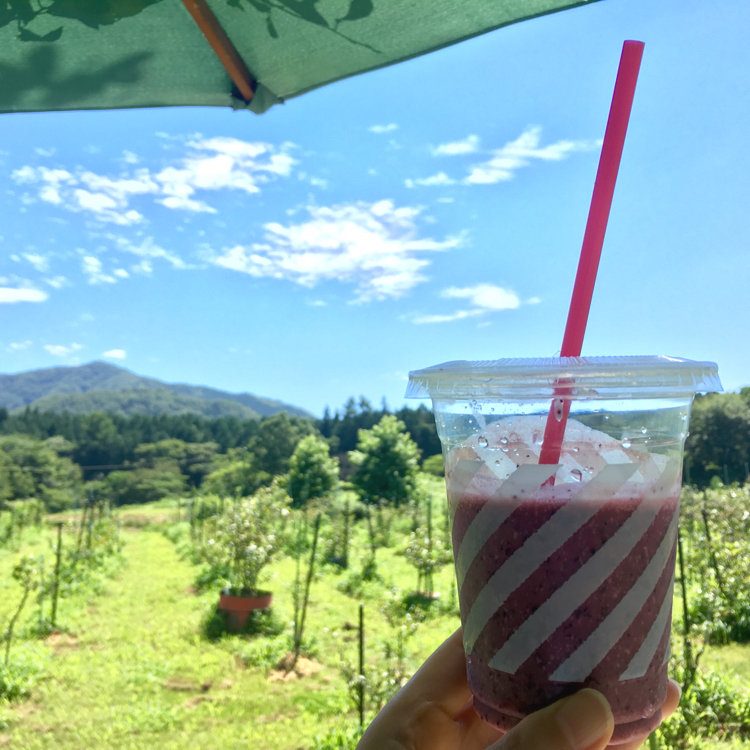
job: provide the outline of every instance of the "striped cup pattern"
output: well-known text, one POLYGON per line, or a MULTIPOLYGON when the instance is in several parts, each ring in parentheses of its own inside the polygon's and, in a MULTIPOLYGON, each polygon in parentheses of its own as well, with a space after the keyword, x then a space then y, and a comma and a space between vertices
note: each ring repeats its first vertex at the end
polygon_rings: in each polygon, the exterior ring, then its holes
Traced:
POLYGON ((453 544, 469 679, 477 708, 484 717, 506 729, 527 713, 585 685, 597 688, 609 698, 622 740, 656 722, 665 691, 678 513, 679 465, 673 460, 662 463, 657 480, 644 483, 638 462, 606 464, 587 482, 552 485, 546 482, 560 470, 560 465, 521 464, 503 482, 492 476, 483 461, 459 459, 447 474, 449 500, 454 512, 453 544))

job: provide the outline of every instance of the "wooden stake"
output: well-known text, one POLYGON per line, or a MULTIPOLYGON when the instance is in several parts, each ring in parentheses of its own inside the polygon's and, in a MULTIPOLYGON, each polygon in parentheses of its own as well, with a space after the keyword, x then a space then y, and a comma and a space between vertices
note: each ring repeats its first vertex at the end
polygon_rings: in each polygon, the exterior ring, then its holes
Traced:
POLYGON ((59 584, 61 564, 62 542, 62 534, 63 522, 57 522, 57 536, 56 557, 54 573, 53 589, 52 596, 51 625, 54 629, 56 625, 57 606, 59 591, 59 584))
POLYGON ((359 669, 358 692, 359 724, 362 731, 364 728, 364 718, 365 708, 364 704, 365 696, 364 652, 364 606, 362 602, 359 605, 359 669))

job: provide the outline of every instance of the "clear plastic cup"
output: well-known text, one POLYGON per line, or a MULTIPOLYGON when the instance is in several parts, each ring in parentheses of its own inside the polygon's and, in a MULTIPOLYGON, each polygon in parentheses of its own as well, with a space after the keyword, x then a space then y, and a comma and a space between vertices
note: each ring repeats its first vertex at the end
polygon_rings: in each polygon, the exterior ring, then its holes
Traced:
POLYGON ((477 712, 487 721, 507 731, 527 714, 585 686, 600 690, 610 702, 616 723, 612 746, 645 736, 659 723, 666 690, 675 556, 683 451, 694 393, 721 390, 716 364, 656 356, 496 360, 488 362, 451 362, 410 373, 407 397, 430 397, 443 450, 468 678, 477 712), (558 460, 553 464, 538 463, 548 420, 563 420, 565 428, 558 460))

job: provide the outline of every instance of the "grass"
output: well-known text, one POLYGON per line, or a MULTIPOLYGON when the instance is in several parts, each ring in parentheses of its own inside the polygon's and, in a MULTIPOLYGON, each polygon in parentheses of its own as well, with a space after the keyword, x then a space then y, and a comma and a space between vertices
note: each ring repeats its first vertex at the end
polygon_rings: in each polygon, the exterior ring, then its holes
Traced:
MULTIPOLYGON (((121 519, 126 564, 96 591, 79 592, 61 600, 58 619, 62 630, 42 641, 24 637, 14 644, 13 656, 38 662, 44 668, 28 700, 0 708, 0 746, 29 750, 97 748, 117 749, 211 747, 303 750, 313 746, 313 739, 336 726, 356 724, 356 713, 340 670, 341 661, 356 663, 358 603, 364 601, 367 659, 371 662, 380 654, 382 642, 395 638, 383 610, 385 604, 403 602, 416 586, 416 573, 398 551, 406 537, 408 518, 397 520, 394 547, 377 550, 378 580, 361 586, 357 596, 346 595, 344 583, 354 587, 361 564, 359 555, 353 555, 350 572, 324 565, 313 582, 306 631, 308 661, 302 676, 284 680, 272 668, 292 643, 294 560, 284 558, 272 566, 262 583, 274 592, 273 614, 283 629, 276 635, 248 637, 228 636, 212 642, 202 637, 202 625, 217 603, 218 591, 195 592, 197 567, 179 554, 180 541, 189 535, 187 524, 178 522, 175 506, 161 505, 123 509, 121 519), (161 532, 166 528, 179 542, 175 545, 161 532)), ((407 644, 407 671, 412 672, 459 623, 452 605, 453 570, 447 565, 434 578, 441 599, 407 644)), ((27 529, 16 550, 0 549, 0 629, 21 592, 8 575, 20 550, 43 552, 51 560, 51 529, 27 529)), ((701 664, 730 676, 738 689, 750 689, 750 646, 732 646, 707 649, 701 664)), ((705 750, 746 750, 750 743, 705 741, 705 750)), ((27 633, 38 615, 31 601, 21 622, 21 634, 27 633)), ((358 524, 355 541, 358 552, 365 550, 365 524, 358 524)), ((435 500, 442 503, 442 489, 436 484, 435 500)))
MULTIPOLYGON (((701 658, 700 665, 705 672, 715 672, 721 675, 723 680, 741 694, 746 695, 750 694, 750 644, 734 644, 722 646, 708 646, 701 658)), ((703 740, 702 750, 750 750, 750 740, 733 739, 721 742, 708 740, 703 740)))
POLYGON ((701 665, 706 669, 720 673, 729 684, 738 688, 747 690, 750 685, 750 646, 737 644, 731 644, 723 646, 708 646, 701 658, 701 665))
MULTIPOLYGON (((211 643, 201 636, 202 623, 215 605, 218 592, 194 593, 196 567, 178 556, 176 548, 155 526, 122 524, 127 564, 101 593, 62 601, 59 620, 65 629, 42 642, 28 642, 46 662, 45 677, 37 683, 29 700, 3 710, 8 727, 0 733, 0 746, 42 748, 256 747, 265 750, 289 750, 312 747, 313 738, 342 723, 355 723, 355 711, 338 666, 343 658, 356 663, 358 600, 345 595, 337 586, 348 573, 336 573, 329 565, 313 584, 306 631, 316 670, 288 681, 277 679, 270 668, 291 643, 293 560, 282 560, 270 570, 265 582, 275 593, 274 615, 285 628, 279 636, 248 639, 233 636, 211 643)), ((366 614, 366 642, 370 659, 378 652, 380 640, 389 638, 392 631, 381 611, 384 587, 406 586, 395 595, 405 594, 417 575, 393 549, 378 551, 378 565, 384 582, 363 592, 366 614)), ((409 666, 411 672, 458 624, 457 614, 442 614, 424 623, 414 641, 409 666)), ((45 547, 44 534, 30 534, 25 547, 45 547)), ((447 591, 453 583, 449 567, 435 581, 447 591)), ((0 561, 1 580, 5 581, 12 554, 0 561)), ((13 596, 2 596, 0 618, 13 596)), ((26 613, 26 626, 34 619, 32 607, 26 613)), ((149 514, 141 509, 132 509, 131 517, 149 514)))
MULTIPOLYGON (((311 721, 303 697, 308 692, 316 694, 329 685, 331 675, 322 672, 297 685, 269 682, 261 669, 244 669, 225 644, 212 645, 199 638, 201 618, 212 602, 213 595, 198 597, 189 592, 194 573, 191 566, 177 558, 172 544, 157 532, 141 531, 129 533, 127 544, 128 566, 106 592, 67 620, 69 632, 50 640, 49 677, 40 684, 31 701, 11 711, 11 728, 5 733, 10 745, 27 748, 92 747, 125 748, 205 746, 302 748, 318 721, 311 721)), ((334 717, 342 706, 332 704, 329 713, 334 717)), ((337 703, 335 695, 323 703, 337 703)))

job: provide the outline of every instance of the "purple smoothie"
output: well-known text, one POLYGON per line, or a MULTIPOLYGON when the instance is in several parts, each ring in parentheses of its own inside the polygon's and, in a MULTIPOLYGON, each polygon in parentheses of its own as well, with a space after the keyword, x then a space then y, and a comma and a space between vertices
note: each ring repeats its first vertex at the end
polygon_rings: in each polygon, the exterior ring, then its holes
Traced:
POLYGON ((431 398, 444 459, 468 678, 480 716, 506 730, 528 714, 587 685, 601 691, 609 700, 617 723, 611 745, 643 739, 658 722, 666 688, 678 507, 684 446, 694 394, 721 391, 715 363, 661 357, 558 357, 446 362, 409 373, 408 397, 431 398), (560 429, 548 430, 551 418, 560 421, 560 429))
POLYGON ((454 509, 453 534, 469 683, 479 715, 506 731, 527 714, 585 686, 600 690, 609 700, 617 724, 611 744, 620 744, 648 734, 659 722, 666 688, 678 498, 673 487, 667 497, 645 499, 623 492, 605 499, 574 495, 577 489, 568 484, 543 488, 532 498, 475 492, 484 484, 481 480, 450 501, 454 509))

